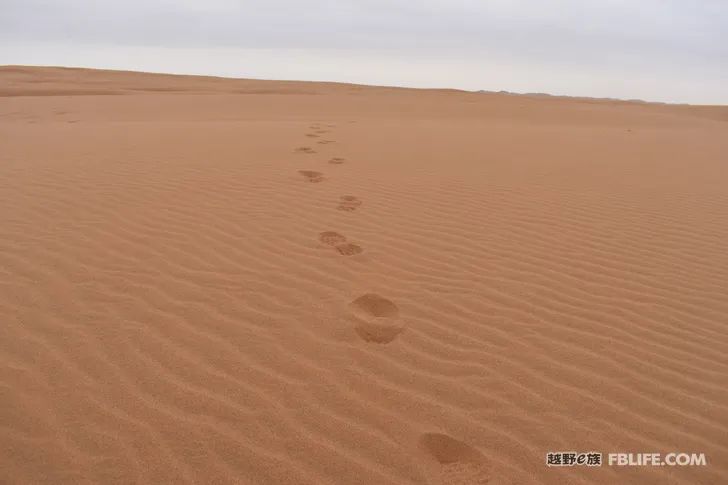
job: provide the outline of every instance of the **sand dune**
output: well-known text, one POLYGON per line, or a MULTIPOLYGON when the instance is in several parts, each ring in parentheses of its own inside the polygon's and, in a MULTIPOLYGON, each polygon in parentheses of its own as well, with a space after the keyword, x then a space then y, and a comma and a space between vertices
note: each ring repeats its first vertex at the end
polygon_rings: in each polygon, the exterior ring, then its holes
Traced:
POLYGON ((728 203, 728 109, 437 90, 417 90, 337 84, 239 80, 74 69, 0 67, 0 384, 0 483, 488 484, 728 484, 728 203), (706 467, 545 467, 545 453, 560 450, 615 452, 705 452, 706 467))

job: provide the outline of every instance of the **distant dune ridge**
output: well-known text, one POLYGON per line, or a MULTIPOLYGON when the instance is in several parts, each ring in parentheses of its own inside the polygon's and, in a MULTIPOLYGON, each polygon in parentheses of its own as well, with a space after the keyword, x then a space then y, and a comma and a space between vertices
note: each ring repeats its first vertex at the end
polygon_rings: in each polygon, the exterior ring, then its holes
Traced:
POLYGON ((728 108, 574 98, 379 87, 332 83, 246 80, 79 69, 0 66, 0 384, 0 483, 484 484, 728 484, 728 183, 728 108), (706 453, 708 467, 546 467, 548 451, 706 453))

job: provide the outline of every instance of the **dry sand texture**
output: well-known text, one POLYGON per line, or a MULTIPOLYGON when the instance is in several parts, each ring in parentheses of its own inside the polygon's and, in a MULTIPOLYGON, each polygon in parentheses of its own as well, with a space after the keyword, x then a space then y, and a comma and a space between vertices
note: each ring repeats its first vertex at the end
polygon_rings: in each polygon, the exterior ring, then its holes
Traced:
POLYGON ((65 69, 0 67, 0 483, 298 484, 720 484, 728 481, 728 109, 330 84, 235 80, 65 69), (705 452, 707 467, 546 468, 546 451, 705 452))

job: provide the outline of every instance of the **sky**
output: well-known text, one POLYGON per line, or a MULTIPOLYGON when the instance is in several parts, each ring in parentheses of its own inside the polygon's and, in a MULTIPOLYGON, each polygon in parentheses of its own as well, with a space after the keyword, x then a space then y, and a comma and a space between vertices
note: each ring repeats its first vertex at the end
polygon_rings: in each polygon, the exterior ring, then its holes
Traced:
POLYGON ((728 104, 728 0, 256 0, 0 0, 0 64, 55 65, 271 79, 317 80, 418 87, 443 87, 477 90, 527 92, 701 104, 728 104))

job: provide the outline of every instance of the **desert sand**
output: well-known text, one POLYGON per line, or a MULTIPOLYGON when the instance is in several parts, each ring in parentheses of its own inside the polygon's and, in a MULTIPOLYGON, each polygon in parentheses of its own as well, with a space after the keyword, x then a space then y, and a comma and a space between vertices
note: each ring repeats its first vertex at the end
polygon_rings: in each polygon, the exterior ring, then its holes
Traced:
POLYGON ((728 476, 728 108, 319 83, 262 81, 72 69, 7 66, 0 69, 0 483, 290 484, 721 484, 728 476), (548 451, 705 452, 708 464, 702 467, 546 467, 548 451))

